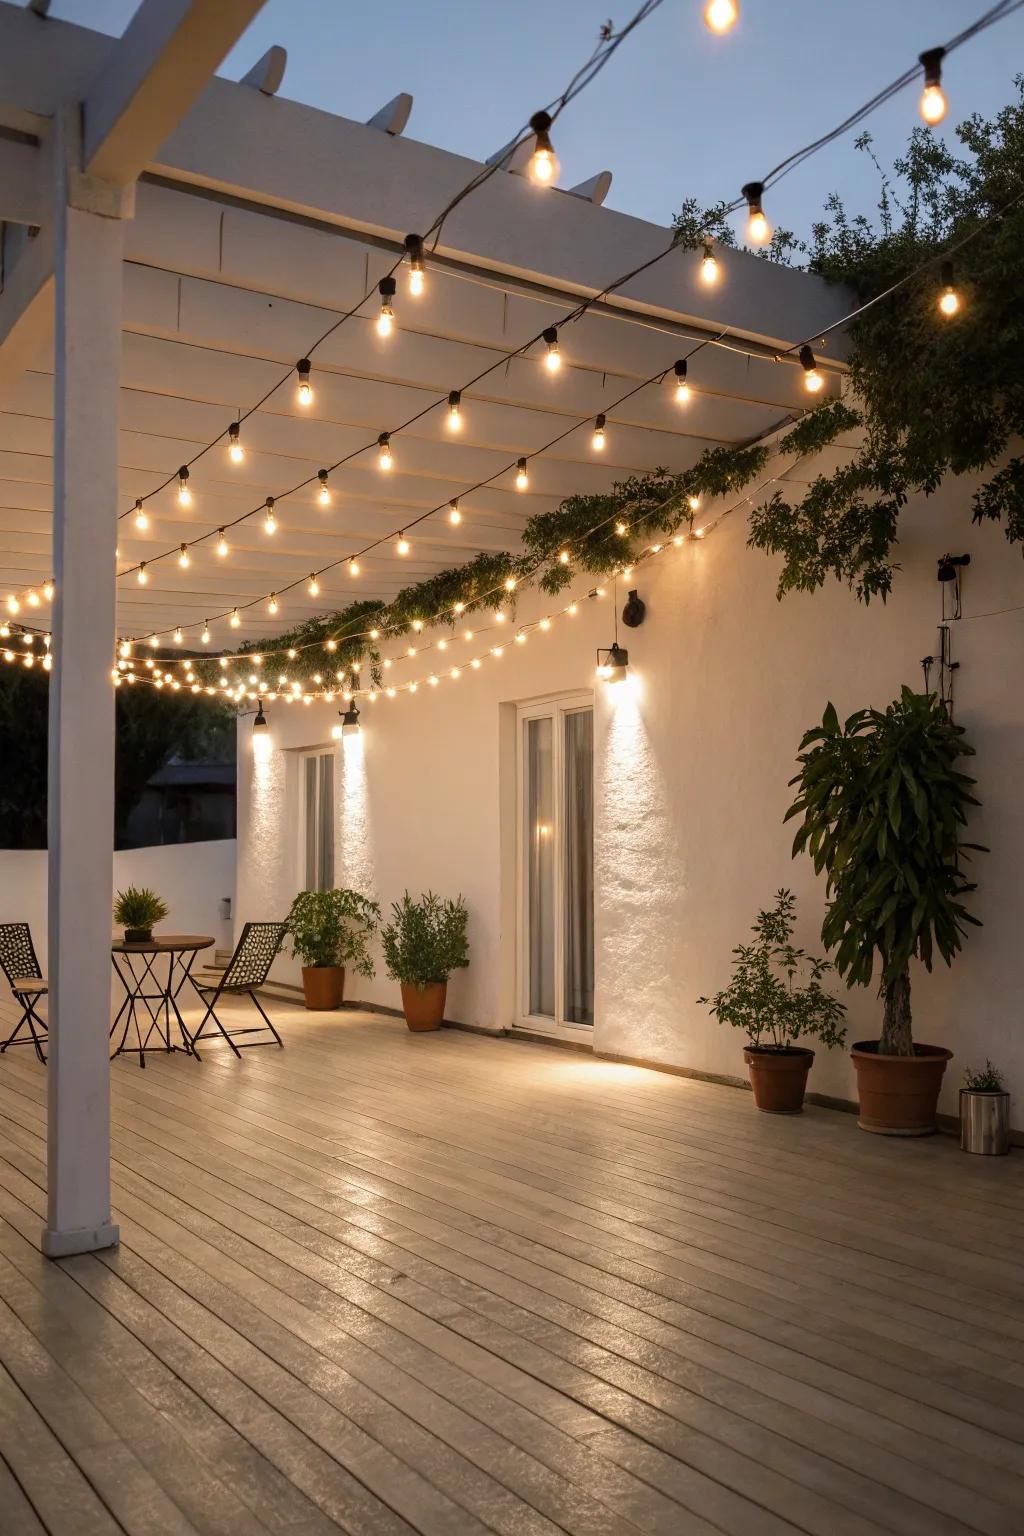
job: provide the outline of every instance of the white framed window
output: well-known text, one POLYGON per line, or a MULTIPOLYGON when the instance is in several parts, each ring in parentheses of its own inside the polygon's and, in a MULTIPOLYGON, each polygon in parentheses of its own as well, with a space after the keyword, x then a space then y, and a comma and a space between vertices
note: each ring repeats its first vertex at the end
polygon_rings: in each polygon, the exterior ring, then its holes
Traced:
POLYGON ((302 889, 324 890, 334 886, 335 757, 334 750, 318 750, 300 754, 300 827, 299 872, 302 889))
POLYGON ((533 1030, 576 1037, 594 1025, 593 861, 593 703, 591 695, 575 695, 517 707, 517 1023, 533 1030))

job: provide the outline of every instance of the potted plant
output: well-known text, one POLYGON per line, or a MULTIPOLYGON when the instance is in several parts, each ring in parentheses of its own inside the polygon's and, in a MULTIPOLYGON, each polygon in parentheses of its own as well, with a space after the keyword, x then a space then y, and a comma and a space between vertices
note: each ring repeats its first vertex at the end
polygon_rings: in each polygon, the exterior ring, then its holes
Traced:
POLYGON ((752 928, 756 940, 734 947, 733 975, 728 987, 711 997, 698 998, 720 1022, 744 1030, 751 1043, 743 1049, 756 1107, 767 1113, 798 1113, 802 1110, 808 1074, 814 1059, 814 1051, 796 1044, 799 1038, 815 1038, 828 1049, 843 1043, 845 1006, 822 988, 821 978, 833 968, 827 960, 813 957, 791 943, 795 919, 795 899, 789 890, 779 890, 774 907, 760 912, 752 928), (797 981, 800 976, 808 977, 804 986, 797 981))
POLYGON ((392 904, 392 920, 382 931, 383 950, 389 975, 400 982, 404 1014, 410 1031, 437 1030, 443 1020, 448 981, 451 971, 468 966, 467 909, 462 896, 447 901, 429 891, 414 902, 407 890, 402 900, 392 904))
POLYGON ((1003 1075, 987 1060, 982 1071, 966 1070, 960 1094, 961 1149, 970 1153, 988 1155, 1006 1155, 1009 1150, 1010 1093, 1005 1089, 1003 1075))
POLYGON ((978 846, 959 842, 976 782, 958 768, 960 759, 974 753, 936 695, 903 688, 900 698, 883 710, 861 709, 841 724, 831 702, 819 727, 806 733, 801 743, 800 771, 791 781, 800 791, 786 818, 801 817, 792 852, 809 851, 817 872, 826 871, 828 906, 821 935, 847 985, 869 985, 878 960, 883 1011, 881 1039, 856 1043, 851 1052, 857 1073, 861 1128, 883 1134, 924 1135, 934 1130, 938 1094, 950 1050, 912 1040, 910 960, 917 958, 930 970, 936 953, 949 965, 961 946, 966 923, 977 924, 961 899, 976 888, 960 870, 963 850, 978 846))
POLYGON ((294 899, 286 921, 292 944, 292 955, 301 959, 305 1006, 309 1009, 324 1011, 338 1009, 343 999, 346 966, 368 978, 375 974, 368 943, 380 923, 380 905, 351 889, 303 890, 294 899))
POLYGON ((126 890, 118 893, 113 908, 114 922, 123 928, 125 943, 149 943, 153 939, 153 925, 166 918, 169 910, 163 900, 150 889, 131 886, 126 890))

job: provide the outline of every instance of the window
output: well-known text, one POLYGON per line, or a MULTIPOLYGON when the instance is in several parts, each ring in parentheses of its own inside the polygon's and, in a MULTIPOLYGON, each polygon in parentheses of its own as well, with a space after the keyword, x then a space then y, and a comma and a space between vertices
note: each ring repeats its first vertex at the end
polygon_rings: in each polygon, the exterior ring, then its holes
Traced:
POLYGON ((573 1032, 594 1023, 593 873, 593 710, 590 700, 577 697, 539 705, 520 706, 518 724, 518 821, 519 1023, 553 1033, 573 1032))
POLYGON ((335 756, 332 751, 303 754, 300 765, 302 815, 300 819, 301 830, 300 867, 304 889, 324 890, 334 886, 334 781, 335 756))

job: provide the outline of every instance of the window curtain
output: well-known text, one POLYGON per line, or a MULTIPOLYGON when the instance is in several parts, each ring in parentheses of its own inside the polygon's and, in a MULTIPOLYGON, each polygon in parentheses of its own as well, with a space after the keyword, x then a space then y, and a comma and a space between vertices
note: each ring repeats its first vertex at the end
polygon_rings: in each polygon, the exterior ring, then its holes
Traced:
POLYGON ((590 1025, 594 1023, 594 901, 593 876, 593 710, 580 710, 565 715, 564 786, 564 881, 565 901, 564 988, 565 1018, 567 1022, 590 1025))

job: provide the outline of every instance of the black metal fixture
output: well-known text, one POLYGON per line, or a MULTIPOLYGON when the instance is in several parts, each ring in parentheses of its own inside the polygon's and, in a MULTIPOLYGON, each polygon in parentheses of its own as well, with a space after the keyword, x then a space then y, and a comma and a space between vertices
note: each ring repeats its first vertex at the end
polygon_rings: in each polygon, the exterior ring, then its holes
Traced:
POLYGON ((615 641, 608 649, 597 648, 597 674, 611 685, 622 682, 627 676, 629 659, 628 650, 615 641))
POLYGON ((269 730, 269 724, 265 715, 262 700, 261 698, 257 700, 258 708, 253 723, 252 731, 254 738, 258 736, 263 737, 269 730))
POLYGON ((629 593, 621 615, 623 623, 629 628, 637 628, 643 623, 646 613, 646 605, 639 596, 637 590, 633 589, 629 593))
POLYGON ((360 729, 359 718, 360 712, 353 701, 344 712, 339 712, 342 723, 341 730, 343 736, 353 735, 358 733, 360 729))
POLYGON ((957 556, 947 554, 938 560, 938 581, 944 583, 953 582, 958 579, 959 570, 970 564, 972 557, 968 554, 957 556))

